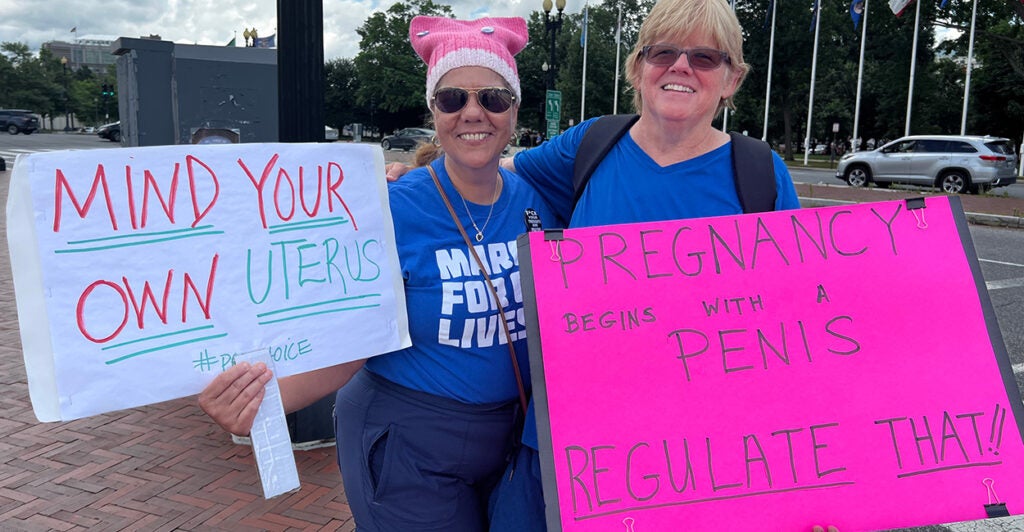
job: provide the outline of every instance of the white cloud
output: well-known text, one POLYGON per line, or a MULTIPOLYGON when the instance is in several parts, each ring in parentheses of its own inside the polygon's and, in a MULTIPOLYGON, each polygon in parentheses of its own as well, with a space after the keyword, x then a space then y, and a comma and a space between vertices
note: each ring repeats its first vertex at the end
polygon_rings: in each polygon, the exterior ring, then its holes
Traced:
MULTIPOLYGON (((69 31, 75 27, 79 38, 90 36, 113 38, 159 35, 165 40, 181 43, 213 45, 224 45, 236 36, 239 46, 244 42, 242 34, 246 28, 256 28, 260 36, 268 36, 276 32, 276 0, 107 0, 103 2, 92 0, 54 0, 46 2, 32 2, 20 0, 0 0, 0 43, 9 41, 26 43, 35 51, 46 41, 70 41, 76 36, 69 31)), ((355 57, 359 49, 359 37, 355 31, 373 12, 386 10, 394 0, 323 0, 325 58, 355 57)), ((507 0, 490 5, 468 0, 453 0, 449 4, 457 17, 504 16, 520 16, 527 18, 530 12, 541 9, 542 0, 507 0)), ((567 7, 567 12, 578 12, 582 7, 583 0, 573 0, 567 7)))

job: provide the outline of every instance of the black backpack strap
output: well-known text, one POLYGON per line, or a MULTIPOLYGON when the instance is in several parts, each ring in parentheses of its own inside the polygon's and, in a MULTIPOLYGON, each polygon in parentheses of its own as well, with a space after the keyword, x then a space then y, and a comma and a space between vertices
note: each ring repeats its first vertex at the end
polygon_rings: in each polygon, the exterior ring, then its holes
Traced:
POLYGON ((744 213, 770 212, 774 210, 777 194, 774 172, 774 162, 770 146, 766 142, 735 132, 730 132, 732 144, 732 162, 736 189, 744 213))
POLYGON ((592 174, 610 150, 637 120, 640 116, 636 114, 627 114, 625 115, 605 115, 596 120, 585 133, 578 148, 574 164, 573 183, 574 191, 573 206, 578 202, 592 174))

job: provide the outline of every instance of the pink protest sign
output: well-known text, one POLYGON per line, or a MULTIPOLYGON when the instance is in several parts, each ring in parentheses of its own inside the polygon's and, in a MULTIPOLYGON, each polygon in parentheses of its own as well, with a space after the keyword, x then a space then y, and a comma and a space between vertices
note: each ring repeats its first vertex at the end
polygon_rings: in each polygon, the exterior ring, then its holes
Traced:
POLYGON ((531 362, 550 530, 810 530, 814 524, 835 524, 843 531, 893 528, 985 518, 990 513, 1024 510, 1024 447, 1021 435, 1022 406, 958 199, 932 196, 923 201, 898 201, 774 213, 529 233, 519 241, 530 331, 531 362))

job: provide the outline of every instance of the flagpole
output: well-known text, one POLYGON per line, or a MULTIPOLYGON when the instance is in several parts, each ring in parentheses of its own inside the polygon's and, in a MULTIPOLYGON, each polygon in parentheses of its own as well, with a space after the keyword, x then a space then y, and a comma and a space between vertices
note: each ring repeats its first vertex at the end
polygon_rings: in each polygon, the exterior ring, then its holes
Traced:
POLYGON ((763 132, 761 140, 767 142, 769 108, 774 52, 774 46, 775 28, 777 8, 777 0, 771 0, 772 20, 771 25, 770 40, 769 55, 767 73, 767 84, 765 100, 765 106, 763 126, 763 132))
POLYGON ((618 14, 615 37, 616 49, 615 74, 614 85, 613 108, 613 114, 617 114, 617 108, 620 72, 620 60, 621 38, 621 17, 622 9, 620 3, 618 6, 618 14))
POLYGON ((971 75, 973 64, 973 52, 975 33, 975 26, 978 0, 974 0, 973 6, 971 28, 969 42, 969 46, 968 59, 966 69, 965 88, 960 135, 965 135, 968 107, 970 85, 971 79, 971 75))
POLYGON ((816 63, 818 48, 821 15, 820 10, 820 0, 815 0, 815 31, 814 44, 812 58, 812 65, 807 124, 806 128, 805 141, 804 166, 808 166, 809 154, 811 148, 810 141, 813 109, 814 93, 816 74, 816 63))
POLYGON ((863 72, 866 38, 866 30, 868 19, 868 10, 869 0, 864 0, 863 10, 861 17, 862 30, 857 85, 855 105, 855 112, 852 131, 852 143, 857 145, 851 145, 851 151, 857 151, 859 144, 856 139, 858 139, 859 113, 860 113, 862 89, 863 72))
POLYGON ((583 64, 582 71, 581 94, 581 109, 580 122, 584 122, 585 112, 586 77, 587 50, 588 38, 587 32, 589 12, 588 5, 585 3, 583 25, 583 64))
POLYGON ((920 13, 920 0, 915 1, 916 7, 915 23, 910 71, 910 77, 908 91, 908 95, 906 115, 905 131, 904 136, 910 135, 911 115, 916 64, 916 60, 918 36, 920 13))
MULTIPOLYGON (((728 107, 723 109, 723 113, 722 130, 723 132, 727 131, 727 127, 729 111, 728 107)), ((730 0, 730 6, 735 13, 736 0, 730 0)))

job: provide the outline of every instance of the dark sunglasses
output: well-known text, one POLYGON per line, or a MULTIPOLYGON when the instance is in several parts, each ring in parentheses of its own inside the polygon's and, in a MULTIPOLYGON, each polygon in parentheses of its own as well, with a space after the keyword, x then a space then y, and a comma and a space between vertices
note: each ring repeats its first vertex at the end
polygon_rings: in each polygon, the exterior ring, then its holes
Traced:
POLYGON ((678 59, 680 55, 686 55, 690 66, 695 69, 702 70, 713 70, 719 67, 723 62, 731 64, 731 60, 726 52, 717 49, 700 47, 689 49, 682 49, 669 45, 657 44, 642 47, 641 54, 647 63, 658 66, 669 66, 674 64, 678 59))
POLYGON ((468 103, 470 94, 475 94, 480 107, 491 113, 503 113, 509 110, 517 98, 510 89, 502 87, 489 87, 477 89, 467 89, 456 87, 444 87, 437 90, 431 99, 436 108, 444 113, 454 113, 463 109, 468 103))

